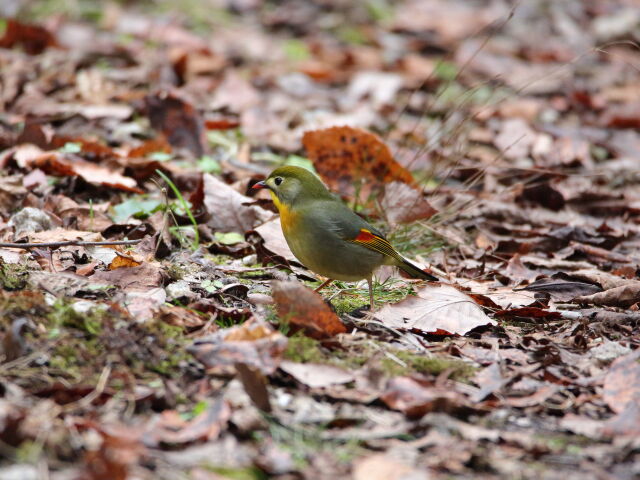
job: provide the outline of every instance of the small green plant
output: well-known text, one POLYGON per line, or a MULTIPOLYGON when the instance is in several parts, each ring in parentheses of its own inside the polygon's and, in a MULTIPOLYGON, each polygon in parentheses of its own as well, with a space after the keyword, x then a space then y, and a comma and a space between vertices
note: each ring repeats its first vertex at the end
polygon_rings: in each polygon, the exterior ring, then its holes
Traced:
POLYGON ((186 201, 177 187, 161 170, 157 169, 156 172, 165 182, 171 189, 178 200, 182 208, 188 217, 191 222, 193 226, 194 232, 194 238, 192 248, 194 250, 198 248, 200 243, 199 231, 198 230, 198 225, 187 201, 186 201))

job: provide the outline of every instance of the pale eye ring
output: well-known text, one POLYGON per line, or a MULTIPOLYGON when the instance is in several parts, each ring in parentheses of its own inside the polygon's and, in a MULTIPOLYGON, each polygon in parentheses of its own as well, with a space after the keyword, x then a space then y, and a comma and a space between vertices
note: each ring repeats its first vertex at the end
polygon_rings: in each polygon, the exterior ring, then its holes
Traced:
POLYGON ((277 187, 278 186, 282 183, 283 179, 282 177, 275 177, 274 179, 274 183, 277 187))

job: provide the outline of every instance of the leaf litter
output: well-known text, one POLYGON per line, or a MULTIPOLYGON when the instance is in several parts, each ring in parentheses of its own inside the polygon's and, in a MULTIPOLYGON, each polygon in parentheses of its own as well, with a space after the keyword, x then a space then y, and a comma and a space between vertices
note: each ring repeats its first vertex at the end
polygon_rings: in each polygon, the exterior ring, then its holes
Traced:
POLYGON ((204 13, 185 4, 179 11, 164 1, 153 6, 82 3, 82 7, 3 3, 0 42, 0 241, 0 440, 3 445, 0 477, 61 479, 212 478, 632 478, 640 471, 638 369, 640 291, 637 70, 637 6, 608 0, 597 7, 575 0, 549 5, 537 1, 511 7, 500 2, 403 1, 397 2, 233 2, 204 13), (440 275, 441 284, 424 284, 382 270, 375 288, 379 310, 368 313, 366 285, 338 282, 315 294, 319 280, 292 257, 268 197, 252 197, 250 186, 282 163, 312 168, 337 194, 381 229, 403 254, 440 275), (137 246, 73 244, 82 241, 126 241, 142 240, 137 246))

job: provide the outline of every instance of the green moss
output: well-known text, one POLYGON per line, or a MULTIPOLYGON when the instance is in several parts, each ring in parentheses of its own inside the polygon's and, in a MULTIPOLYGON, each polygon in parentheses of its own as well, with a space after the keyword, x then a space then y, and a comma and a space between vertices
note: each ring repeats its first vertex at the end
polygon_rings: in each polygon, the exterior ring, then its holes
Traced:
POLYGON ((176 263, 170 263, 167 267, 166 271, 169 276, 171 280, 175 281, 180 280, 188 273, 188 269, 184 266, 180 264, 176 263))
POLYGON ((24 463, 35 464, 39 459, 42 453, 42 443, 37 442, 30 440, 24 440, 18 447, 15 452, 15 459, 17 463, 24 463))
POLYGON ((368 290, 357 290, 354 292, 344 292, 335 296, 329 295, 327 297, 331 297, 331 303, 339 316, 350 313, 357 309, 365 306, 369 304, 368 290))
POLYGON ((13 264, 5 263, 0 257, 0 283, 5 290, 22 290, 26 285, 28 278, 28 270, 26 266, 22 264, 13 264))
POLYGON ((284 357, 289 360, 300 363, 315 363, 332 365, 349 370, 359 368, 365 364, 371 357, 372 351, 366 347, 360 350, 353 348, 345 350, 329 350, 322 346, 320 342, 311 338, 305 336, 301 333, 298 333, 289 338, 289 342, 284 354, 284 357))
POLYGON ((300 333, 299 333, 289 338, 287 348, 284 353, 284 357, 289 360, 300 363, 326 363, 326 355, 322 352, 320 344, 317 340, 307 337, 300 333))
POLYGON ((429 355, 403 350, 394 350, 390 352, 400 360, 406 364, 406 366, 401 365, 397 362, 390 358, 384 358, 381 363, 385 372, 391 376, 406 375, 412 373, 418 373, 434 375, 438 375, 447 370, 452 370, 451 378, 458 380, 464 380, 469 378, 475 373, 475 368, 471 365, 461 360, 448 357, 429 355))
POLYGON ((237 468, 215 467, 209 467, 209 470, 217 474, 226 479, 235 480, 265 480, 268 478, 262 471, 255 467, 237 468))
POLYGON ((57 300, 52 307, 52 309, 47 315, 48 320, 54 325, 59 327, 61 326, 75 328, 83 331, 91 336, 99 335, 102 329, 102 324, 107 313, 107 309, 94 309, 89 312, 84 312, 80 313, 73 308, 73 304, 66 300, 57 300))

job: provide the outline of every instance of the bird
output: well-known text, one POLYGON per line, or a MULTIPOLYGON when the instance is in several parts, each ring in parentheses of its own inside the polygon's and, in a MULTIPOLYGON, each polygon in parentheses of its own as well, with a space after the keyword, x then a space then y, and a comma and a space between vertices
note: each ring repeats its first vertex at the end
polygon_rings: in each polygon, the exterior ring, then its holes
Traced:
POLYGON ((280 216, 282 232, 292 253, 306 268, 328 279, 315 290, 317 291, 336 280, 351 282, 366 279, 369 292, 370 310, 374 310, 373 279, 374 270, 383 265, 397 266, 412 277, 432 281, 440 280, 425 271, 399 253, 378 229, 371 225, 344 204, 340 198, 329 190, 313 172, 298 166, 281 166, 272 171, 267 178, 254 184, 252 189, 268 189, 280 216))

